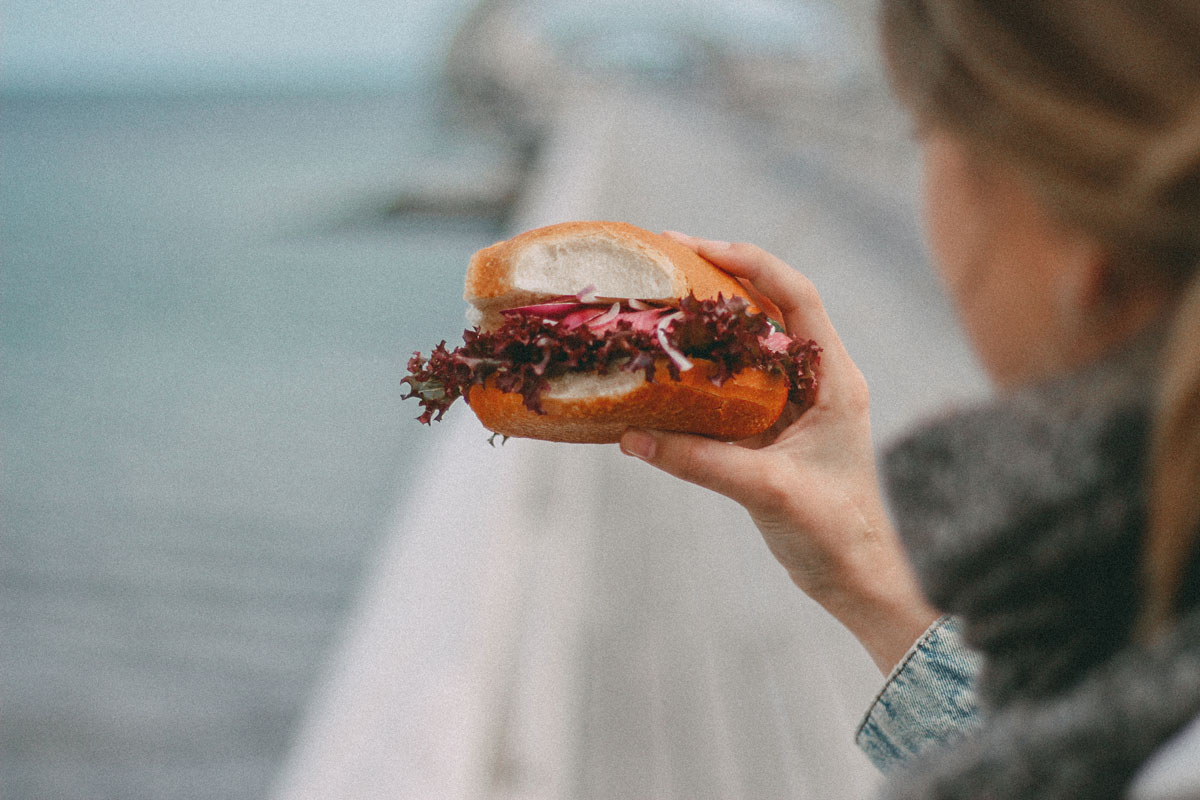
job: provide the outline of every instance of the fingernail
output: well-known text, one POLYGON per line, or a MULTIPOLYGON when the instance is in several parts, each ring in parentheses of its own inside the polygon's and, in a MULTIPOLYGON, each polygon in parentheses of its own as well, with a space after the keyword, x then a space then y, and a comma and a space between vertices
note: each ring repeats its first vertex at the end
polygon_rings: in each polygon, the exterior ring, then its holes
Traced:
POLYGON ((635 430, 629 430, 621 437, 619 446, 624 453, 647 461, 653 457, 656 443, 653 436, 645 431, 635 430))
POLYGON ((704 247, 711 250, 723 250, 731 247, 731 243, 727 241, 706 239, 677 231, 669 230, 664 230, 662 235, 697 246, 704 247))
POLYGON ((688 234, 672 230, 665 230, 661 232, 666 237, 685 242, 690 242, 697 241, 696 237, 694 237, 688 234))

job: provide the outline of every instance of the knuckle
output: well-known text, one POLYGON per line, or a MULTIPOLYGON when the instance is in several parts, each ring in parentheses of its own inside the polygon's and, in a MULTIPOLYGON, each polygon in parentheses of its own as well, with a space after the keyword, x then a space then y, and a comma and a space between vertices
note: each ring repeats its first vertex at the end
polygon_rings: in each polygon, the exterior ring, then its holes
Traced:
POLYGON ((768 268, 777 259, 758 245, 748 242, 736 242, 729 245, 729 255, 745 267, 750 267, 756 273, 768 268))
POLYGON ((681 475, 694 482, 703 482, 708 472, 707 464, 698 455, 695 442, 689 439, 677 440, 674 448, 673 459, 676 467, 681 475))
POLYGON ((855 366, 849 372, 844 389, 842 401, 852 412, 866 412, 870 405, 870 390, 864 374, 855 366))
POLYGON ((755 504, 764 512, 777 511, 785 507, 794 500, 796 491, 791 470, 787 469, 785 465, 781 467, 772 462, 766 464, 755 477, 755 504))
POLYGON ((760 476, 755 470, 753 474, 743 468, 739 468, 736 445, 691 435, 669 436, 667 447, 663 451, 660 466, 677 477, 730 498, 745 505, 749 495, 757 495, 760 476))
POLYGON ((755 259, 760 259, 767 255, 765 250, 757 245, 750 242, 741 241, 730 244, 730 250, 742 256, 755 259))
POLYGON ((659 462, 672 473, 687 481, 704 485, 711 471, 708 460, 702 457, 699 445, 703 444, 694 437, 674 435, 663 436, 659 462))
POLYGON ((797 271, 792 271, 791 292, 797 307, 812 308, 820 307, 822 303, 819 292, 815 284, 805 275, 797 271))

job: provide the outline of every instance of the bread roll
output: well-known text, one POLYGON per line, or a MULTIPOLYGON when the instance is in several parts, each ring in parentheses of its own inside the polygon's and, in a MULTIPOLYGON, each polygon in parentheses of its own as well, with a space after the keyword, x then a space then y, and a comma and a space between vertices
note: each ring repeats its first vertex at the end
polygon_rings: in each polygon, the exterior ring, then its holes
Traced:
MULTIPOLYGON (((466 400, 486 428, 505 436, 582 443, 613 443, 631 426, 697 433, 727 440, 745 439, 763 431, 781 415, 790 389, 783 373, 747 368, 719 386, 711 381, 716 365, 698 359, 674 381, 663 358, 656 366, 654 380, 647 381, 642 372, 613 371, 606 375, 570 374, 549 380, 550 387, 542 396, 542 414, 527 407, 519 393, 501 391, 491 382, 470 389, 466 400)), ((625 223, 603 222, 568 222, 529 231, 476 252, 469 263, 463 296, 471 306, 467 317, 484 331, 498 328, 506 319, 500 311, 578 292, 590 286, 596 296, 675 303, 691 293, 698 299, 744 297, 758 311, 739 282, 679 242, 625 223)))

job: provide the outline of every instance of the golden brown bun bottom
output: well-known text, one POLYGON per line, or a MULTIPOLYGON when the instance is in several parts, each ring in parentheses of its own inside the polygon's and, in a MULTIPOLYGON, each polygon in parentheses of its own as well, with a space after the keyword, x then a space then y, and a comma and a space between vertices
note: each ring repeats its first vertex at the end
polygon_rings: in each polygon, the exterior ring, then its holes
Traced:
POLYGON ((657 366, 654 382, 643 382, 631 391, 619 395, 566 399, 542 396, 543 415, 525 407, 521 394, 501 391, 489 383, 469 390, 468 403, 484 426, 500 435, 572 443, 616 443, 627 428, 632 427, 695 433, 727 441, 741 440, 762 432, 778 419, 787 401, 788 387, 784 375, 744 369, 718 387, 709 380, 716 366, 710 362, 695 361, 692 369, 682 373, 678 381, 672 379, 663 361, 657 366))

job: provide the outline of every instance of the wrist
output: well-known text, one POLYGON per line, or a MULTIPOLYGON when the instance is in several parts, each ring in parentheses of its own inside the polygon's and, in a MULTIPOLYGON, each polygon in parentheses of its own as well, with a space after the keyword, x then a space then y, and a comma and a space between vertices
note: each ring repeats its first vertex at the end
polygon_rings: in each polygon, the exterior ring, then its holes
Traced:
POLYGON ((910 648, 941 615, 926 599, 911 567, 898 547, 884 549, 874 558, 860 559, 844 568, 837 580, 827 584, 826 591, 811 594, 819 603, 857 638, 882 673, 888 674, 910 648))

